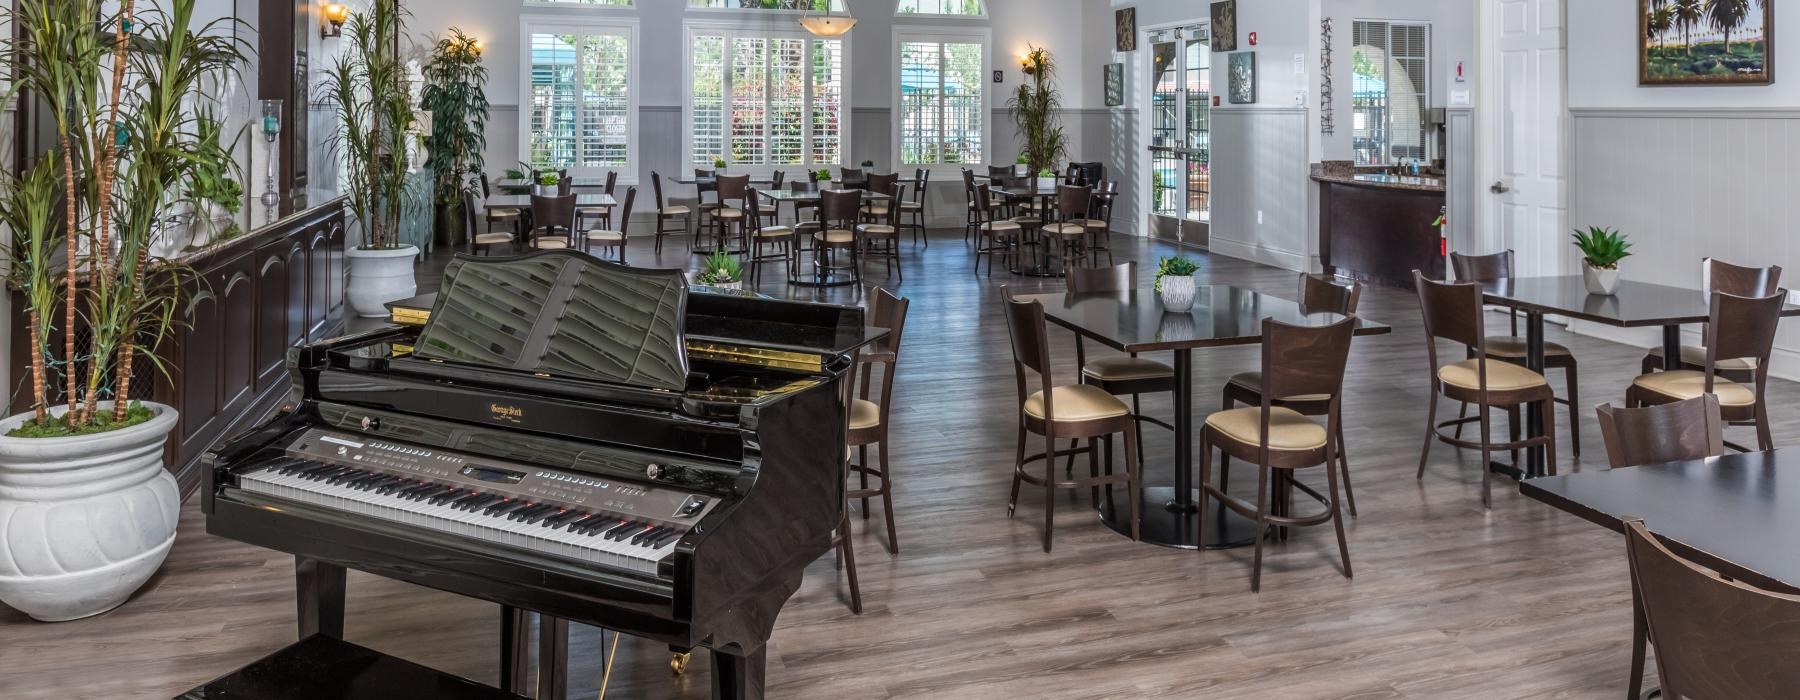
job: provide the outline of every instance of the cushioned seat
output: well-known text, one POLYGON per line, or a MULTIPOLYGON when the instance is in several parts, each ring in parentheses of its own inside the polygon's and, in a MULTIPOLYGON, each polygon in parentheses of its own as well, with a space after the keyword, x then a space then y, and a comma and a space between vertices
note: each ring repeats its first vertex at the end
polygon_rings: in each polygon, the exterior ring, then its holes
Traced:
POLYGON ((922 203, 909 201, 904 201, 900 206, 903 211, 918 211, 923 209, 922 203))
POLYGON ((570 247, 567 239, 559 238, 543 238, 535 239, 532 244, 536 249, 565 249, 570 247))
MULTIPOLYGON (((1636 388, 1679 400, 1700 397, 1704 392, 1705 372, 1689 370, 1677 370, 1640 375, 1632 382, 1636 388)), ((1713 393, 1718 397, 1721 406, 1732 407, 1750 406, 1755 404, 1755 396, 1752 386, 1723 379, 1715 376, 1713 393)))
MULTIPOLYGON (((1129 407, 1122 401, 1101 389, 1088 385, 1066 385, 1051 388, 1056 422, 1078 422, 1124 416, 1130 413, 1129 407)), ((1026 414, 1040 420, 1044 419, 1044 391, 1032 393, 1024 402, 1023 409, 1026 414)))
POLYGON ((595 229, 597 230, 590 230, 587 234, 587 239, 591 241, 617 241, 624 240, 624 233, 617 231, 595 229))
POLYGON ((518 218, 521 214, 521 210, 510 208, 490 208, 486 210, 486 217, 490 219, 518 218))
POLYGON ((1045 232, 1053 234, 1066 235, 1084 235, 1086 232, 1086 228, 1080 224, 1066 222, 1049 224, 1044 227, 1045 232))
POLYGON ((793 236, 795 232, 794 228, 786 226, 768 226, 757 229, 754 233, 757 238, 783 238, 793 236))
POLYGON ((1168 365, 1150 359, 1120 355, 1089 361, 1082 368, 1082 375, 1104 381, 1126 381, 1165 378, 1172 378, 1174 373, 1168 365))
POLYGON ((660 215, 665 217, 676 216, 682 216, 690 214, 691 210, 689 207, 680 205, 671 205, 660 210, 660 215))
POLYGON ((858 226, 858 230, 866 235, 877 236, 890 236, 896 233, 894 226, 883 224, 865 224, 858 226))
MULTIPOLYGON (((1716 363, 1716 369, 1730 371, 1751 371, 1755 370, 1757 362, 1755 358, 1720 358, 1716 363)), ((1680 355, 1682 363, 1705 366, 1707 349, 1702 346, 1693 346, 1685 345, 1681 347, 1680 355)), ((1649 349, 1649 355, 1659 358, 1664 356, 1663 348, 1659 346, 1649 349)))
MULTIPOLYGON (((1508 358, 1523 358, 1527 356, 1527 342, 1525 338, 1513 336, 1490 336, 1485 339, 1486 351, 1490 356, 1508 358)), ((1544 353, 1546 357, 1555 356, 1568 356, 1572 353, 1564 346, 1550 341, 1544 341, 1544 353)))
POLYGON ((1042 225, 1042 219, 1031 216, 1016 216, 1009 220, 1023 227, 1033 227, 1042 225))
MULTIPOLYGON (((1290 451, 1309 451, 1323 448, 1327 441, 1326 427, 1290 409, 1272 406, 1269 416, 1269 446, 1271 450, 1290 451)), ((1209 415, 1205 422, 1206 426, 1240 443, 1251 445, 1261 445, 1261 407, 1247 407, 1216 412, 1209 415)))
POLYGON ((612 208, 611 206, 581 206, 576 208, 577 214, 596 215, 601 215, 610 212, 612 208))
POLYGON ((1076 222, 1088 228, 1103 229, 1108 227, 1107 221, 1096 219, 1084 219, 1076 222))
POLYGON ((476 234, 473 242, 477 245, 489 245, 506 243, 510 243, 513 239, 513 235, 508 233, 498 232, 476 234))
POLYGON ((874 203, 865 206, 865 212, 872 215, 879 216, 886 216, 889 212, 889 206, 885 203, 874 203))
POLYGON ((818 231, 814 231, 814 239, 828 243, 852 243, 856 240, 852 231, 840 229, 830 229, 832 230, 818 231))
POLYGON ((719 208, 712 213, 715 217, 723 219, 733 219, 742 218, 744 214, 743 210, 734 208, 719 208))
MULTIPOLYGON (((1258 371, 1240 373, 1231 377, 1227 382, 1261 395, 1262 391, 1262 373, 1258 371)), ((1326 401, 1330 399, 1330 395, 1324 394, 1305 394, 1289 397, 1277 397, 1282 400, 1297 402, 1307 402, 1326 401)))
MULTIPOLYGON (((1519 365, 1498 361, 1489 361, 1487 367, 1488 390, 1493 391, 1512 391, 1547 385, 1547 380, 1540 374, 1519 365)), ((1480 390, 1478 360, 1471 359, 1439 367, 1438 378, 1446 384, 1469 390, 1480 390)))
POLYGON ((861 430, 874 428, 880 425, 880 413, 878 404, 862 399, 854 399, 849 424, 849 430, 861 430))
POLYGON ((987 223, 983 224, 981 229, 991 231, 1002 231, 1007 232, 1021 230, 1020 224, 1014 221, 1004 220, 987 223))

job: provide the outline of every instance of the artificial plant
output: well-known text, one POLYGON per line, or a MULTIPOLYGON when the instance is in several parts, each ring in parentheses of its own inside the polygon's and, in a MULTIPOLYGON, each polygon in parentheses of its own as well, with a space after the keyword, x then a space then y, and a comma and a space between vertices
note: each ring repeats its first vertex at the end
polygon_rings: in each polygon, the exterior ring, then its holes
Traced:
POLYGON ((342 34, 349 45, 326 71, 320 87, 338 114, 337 130, 330 138, 330 146, 342 159, 347 169, 346 200, 362 231, 361 249, 391 249, 400 247, 397 225, 407 200, 405 151, 406 133, 415 118, 406 83, 406 69, 397 47, 404 32, 404 10, 398 0, 373 0, 366 11, 350 15, 342 34))
POLYGON ((453 26, 449 35, 437 41, 423 70, 425 84, 421 96, 421 108, 432 113, 432 134, 427 138, 428 164, 434 174, 437 201, 453 212, 460 211, 464 192, 478 192, 480 174, 484 168, 485 128, 490 107, 484 89, 488 74, 482 63, 479 41, 453 26))
POLYGON ((1054 84, 1056 66, 1049 52, 1041 47, 1030 47, 1023 60, 1023 69, 1029 80, 1020 85, 1008 102, 1009 113, 1017 126, 1017 132, 1023 143, 1021 157, 1029 167, 1028 172, 1037 172, 1044 169, 1055 169, 1067 153, 1067 139, 1058 117, 1061 106, 1059 93, 1054 84))

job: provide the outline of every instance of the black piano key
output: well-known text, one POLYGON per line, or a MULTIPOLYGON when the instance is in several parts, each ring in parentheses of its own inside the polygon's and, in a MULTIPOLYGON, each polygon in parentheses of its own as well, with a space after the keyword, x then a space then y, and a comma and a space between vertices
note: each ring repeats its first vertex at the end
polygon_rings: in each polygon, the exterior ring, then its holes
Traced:
POLYGON ((552 505, 547 505, 543 507, 529 512, 520 519, 527 524, 535 524, 550 515, 557 513, 559 509, 552 505))
POLYGON ((460 497, 463 492, 461 488, 456 486, 450 486, 437 493, 428 496, 423 500, 432 505, 442 505, 460 497))
POLYGON ((519 499, 504 504, 495 510, 491 515, 496 517, 507 516, 534 505, 533 503, 527 500, 519 499))
POLYGON ((664 533, 658 536, 646 544, 651 547, 658 549, 678 539, 682 533, 674 528, 667 528, 664 533))
POLYGON ((632 544, 637 545, 645 544, 653 538, 661 535, 667 528, 664 526, 654 526, 639 533, 632 538, 632 544))
POLYGON ((417 485, 405 488, 399 491, 395 496, 408 500, 417 500, 423 497, 427 493, 431 491, 436 490, 438 486, 429 482, 423 482, 417 485))
POLYGON ((560 518, 555 522, 546 524, 554 530, 559 530, 567 526, 570 532, 576 532, 574 525, 587 519, 593 515, 585 511, 571 510, 571 517, 560 518))
POLYGON ((541 511, 546 511, 552 507, 547 504, 538 504, 534 503, 512 512, 508 516, 508 520, 519 521, 524 521, 529 517, 541 511))
POLYGON ((548 517, 543 524, 547 527, 554 529, 558 529, 564 524, 583 517, 585 513, 579 510, 569 509, 548 517))
POLYGON ((604 533, 607 539, 611 539, 612 530, 625 525, 630 521, 620 520, 618 521, 609 521, 609 523, 600 523, 588 526, 588 536, 596 536, 604 533), (617 524, 608 524, 615 522, 617 524))
POLYGON ((607 530, 605 534, 605 539, 610 540, 617 540, 638 525, 637 521, 627 520, 621 520, 619 524, 607 530))
POLYGON ((454 509, 459 509, 483 497, 484 493, 474 490, 469 490, 451 496, 446 502, 446 505, 454 509))
POLYGON ((360 478, 369 474, 358 469, 351 468, 325 479, 327 483, 335 485, 347 483, 351 480, 360 478))
POLYGON ((607 516, 596 514, 585 514, 583 518, 575 521, 571 521, 568 525, 571 533, 580 533, 594 525, 605 522, 610 522, 611 519, 607 516))
POLYGON ((515 506, 518 502, 506 497, 502 497, 496 501, 487 505, 483 510, 483 515, 493 516, 504 510, 515 506))
POLYGON ((350 481, 345 485, 356 490, 366 490, 372 487, 376 484, 385 482, 393 478, 389 475, 378 473, 372 473, 367 476, 357 478, 350 481))
POLYGON ((323 465, 323 469, 313 470, 305 474, 304 478, 314 481, 320 481, 350 469, 350 467, 339 465, 323 465))
POLYGON ((297 468, 294 473, 302 478, 309 479, 328 470, 338 468, 334 465, 314 462, 297 468))
POLYGON ((490 503, 497 501, 502 497, 496 494, 483 493, 479 498, 462 503, 458 507, 463 510, 473 512, 484 507, 490 503))
POLYGON ((376 489, 377 493, 381 495, 392 495, 409 490, 421 483, 408 478, 400 478, 396 480, 383 485, 376 489))
POLYGON ((291 457, 284 457, 271 462, 267 469, 283 475, 291 474, 307 465, 314 463, 309 460, 291 457))

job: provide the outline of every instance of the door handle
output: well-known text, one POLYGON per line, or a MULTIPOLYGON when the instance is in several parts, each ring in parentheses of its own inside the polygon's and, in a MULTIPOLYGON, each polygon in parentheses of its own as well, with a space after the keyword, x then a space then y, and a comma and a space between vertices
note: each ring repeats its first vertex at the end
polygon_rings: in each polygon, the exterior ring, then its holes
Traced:
POLYGON ((1497 181, 1489 188, 1491 193, 1498 195, 1507 193, 1511 191, 1511 188, 1506 185, 1503 181, 1497 181))

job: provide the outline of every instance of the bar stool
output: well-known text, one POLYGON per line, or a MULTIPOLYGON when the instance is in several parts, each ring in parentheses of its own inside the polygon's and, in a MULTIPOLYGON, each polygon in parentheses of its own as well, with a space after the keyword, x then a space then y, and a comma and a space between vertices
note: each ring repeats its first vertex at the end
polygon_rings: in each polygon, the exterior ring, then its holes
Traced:
MULTIPOLYGON (((1714 290, 1710 298, 1710 309, 1705 338, 1706 362, 1702 370, 1676 370, 1644 374, 1634 379, 1625 396, 1626 406, 1632 408, 1670 403, 1709 394, 1718 398, 1723 419, 1730 425, 1753 425, 1756 431, 1758 452, 1773 448, 1765 395, 1768 373, 1768 363, 1781 312, 1787 296, 1786 289, 1778 289, 1770 295, 1758 298, 1737 296, 1714 290), (1748 358, 1754 360, 1753 383, 1741 383, 1717 376, 1720 358, 1748 358)), ((1726 443, 1734 449, 1748 453, 1747 448, 1726 443)))
MULTIPOLYGON (((598 245, 602 250, 617 249, 617 261, 621 264, 626 264, 626 253, 630 218, 634 205, 637 188, 633 186, 628 188, 623 204, 619 226, 615 229, 599 229, 589 230, 584 238, 589 250, 598 245)), ((605 218, 610 218, 610 214, 605 218)))
POLYGON ((1106 486, 1109 499, 1116 483, 1128 490, 1132 540, 1140 539, 1140 496, 1137 454, 1138 432, 1129 407, 1117 398, 1097 387, 1084 384, 1060 385, 1055 384, 1048 352, 1048 331, 1041 303, 1013 299, 1008 288, 1001 288, 1011 341, 1020 410, 1016 459, 1007 513, 1009 518, 1015 514, 1021 482, 1043 487, 1046 496, 1043 547, 1047 554, 1052 548, 1056 489, 1061 488, 1089 488, 1097 505, 1100 487, 1106 486), (1054 459, 1063 454, 1054 450, 1057 438, 1105 439, 1108 445, 1107 458, 1111 458, 1110 435, 1124 433, 1126 474, 1099 474, 1095 450, 1089 449, 1090 478, 1054 480, 1054 459), (1044 453, 1026 456, 1027 433, 1044 436, 1044 453), (1026 472, 1026 464, 1041 460, 1044 470, 1041 477, 1026 472), (1027 371, 1037 373, 1037 392, 1027 380, 1027 371))
POLYGON ((978 208, 976 204, 976 187, 973 171, 967 168, 961 168, 961 174, 965 193, 966 209, 964 233, 966 244, 977 235, 978 226, 982 223, 978 220, 978 208))
POLYGON ((1089 235, 1086 246, 1093 264, 1097 265, 1100 252, 1105 252, 1109 265, 1114 264, 1110 246, 1110 223, 1112 219, 1114 205, 1119 193, 1118 181, 1107 180, 1102 182, 1096 187, 1092 200, 1092 206, 1087 217, 1083 222, 1089 235))
MULTIPOLYGON (((518 207, 490 207, 485 209, 484 217, 491 231, 493 224, 500 223, 506 224, 512 230, 516 238, 523 233, 521 227, 523 213, 518 207)), ((481 178, 482 196, 484 201, 492 195, 487 174, 482 173, 481 178)))
POLYGON ((861 284, 859 246, 855 231, 860 213, 862 196, 862 190, 825 190, 821 193, 820 214, 820 227, 812 229, 815 279, 828 279, 832 274, 849 273, 856 284, 861 284), (838 262, 837 257, 841 252, 851 258, 847 265, 838 262))
POLYGON ((1085 187, 1070 185, 1058 185, 1054 210, 1045 213, 1057 219, 1043 224, 1043 231, 1047 239, 1046 247, 1054 240, 1063 265, 1065 277, 1075 262, 1085 256, 1084 245, 1088 235, 1086 220, 1091 204, 1093 191, 1085 187))
POLYGON ((711 210, 711 217, 716 227, 716 239, 715 250, 728 250, 731 246, 732 231, 730 227, 734 225, 738 227, 737 234, 741 248, 748 248, 747 234, 748 230, 743 203, 747 198, 750 175, 719 175, 715 177, 717 206, 711 210))
POLYGON ((1553 392, 1544 376, 1518 364, 1502 361, 1489 362, 1482 313, 1482 291, 1476 282, 1445 283, 1427 279, 1416 269, 1413 276, 1423 315, 1429 359, 1433 372, 1428 414, 1428 427, 1416 477, 1422 480, 1433 438, 1459 448, 1477 448, 1481 450, 1482 500, 1485 508, 1491 506, 1491 482, 1490 453, 1492 449, 1514 450, 1542 445, 1545 449, 1545 461, 1549 475, 1556 474, 1555 427, 1553 417, 1553 392), (1488 407, 1513 408, 1538 403, 1545 432, 1541 437, 1518 439, 1497 446, 1490 443, 1488 407), (1439 395, 1477 407, 1477 416, 1436 423, 1436 410, 1439 395), (1460 343, 1473 350, 1473 358, 1439 366, 1436 342, 1438 337, 1460 343), (1471 442, 1443 433, 1442 428, 1478 421, 1480 429, 1479 442, 1471 442))
POLYGON ((1200 434, 1200 482, 1204 491, 1199 503, 1197 542, 1205 542, 1210 496, 1227 508, 1255 520, 1257 532, 1252 570, 1252 592, 1259 591, 1264 544, 1271 523, 1280 528, 1333 523, 1346 579, 1353 576, 1344 533, 1335 463, 1341 429, 1340 404, 1344 374, 1356 320, 1348 317, 1326 326, 1289 325, 1268 317, 1262 320, 1262 399, 1256 407, 1225 410, 1208 415, 1200 434), (1245 503, 1211 483, 1212 448, 1258 465, 1258 498, 1254 504, 1245 503), (1300 398, 1311 400, 1318 396, 1327 396, 1326 425, 1321 425, 1278 402, 1300 398), (1292 477, 1297 469, 1325 465, 1329 495, 1322 494, 1292 477), (1290 495, 1297 488, 1325 506, 1321 513, 1304 517, 1293 516, 1290 495))
POLYGON ((880 498, 884 509, 888 536, 887 547, 891 553, 898 553, 897 536, 892 499, 892 473, 889 460, 889 425, 900 346, 909 300, 897 297, 886 289, 876 288, 870 306, 867 325, 888 329, 889 334, 881 341, 859 353, 860 397, 853 402, 849 431, 848 444, 857 451, 857 459, 849 467, 860 483, 848 496, 852 501, 860 499, 863 520, 870 518, 870 498, 880 498), (879 369, 881 374, 878 404, 869 400, 873 376, 879 369), (868 458, 869 445, 877 445, 878 465, 871 465, 868 458), (876 477, 877 485, 870 487, 870 476, 876 477))
POLYGON ((904 276, 899 254, 899 208, 890 205, 905 198, 905 186, 891 180, 885 182, 885 190, 875 189, 877 176, 870 176, 871 191, 887 195, 891 198, 878 209, 871 209, 869 205, 865 205, 864 216, 870 222, 857 225, 856 230, 864 256, 880 258, 884 261, 884 272, 891 274, 898 270, 898 279, 903 281, 904 276))
MULTIPOLYGON (((1578 419, 1580 403, 1578 385, 1577 361, 1570 350, 1561 344, 1544 341, 1544 359, 1545 369, 1559 368, 1563 369, 1568 399, 1555 400, 1566 405, 1569 413, 1572 454, 1578 457, 1581 453, 1578 419)), ((1514 251, 1508 250, 1498 253, 1480 256, 1471 256, 1454 253, 1450 255, 1452 267, 1458 281, 1491 282, 1513 278, 1514 251)), ((1511 327, 1509 336, 1489 336, 1486 341, 1490 357, 1522 366, 1527 363, 1527 340, 1518 334, 1518 309, 1509 309, 1508 314, 1511 327)), ((1509 410, 1509 424, 1516 440, 1519 423, 1516 410, 1509 410)), ((1458 418, 1463 417, 1467 408, 1466 404, 1459 408, 1458 418)), ((1462 425, 1458 424, 1457 437, 1461 435, 1462 425)))
MULTIPOLYGON (((755 283, 760 283, 762 265, 768 262, 781 261, 791 279, 794 271, 794 246, 797 231, 794 227, 775 225, 766 225, 758 228, 750 234, 747 255, 749 266, 748 276, 755 283), (770 248, 771 252, 765 252, 765 247, 770 248)), ((745 200, 746 221, 755 222, 764 220, 758 191, 754 188, 748 188, 745 200)))
POLYGON ((652 171, 651 177, 655 201, 657 225, 655 231, 655 254, 660 257, 664 236, 671 234, 685 235, 689 232, 692 221, 692 211, 689 207, 680 205, 667 205, 664 196, 659 173, 652 171), (667 229, 668 222, 680 220, 680 229, 667 229))
MULTIPOLYGON (((477 232, 476 201, 473 192, 465 191, 463 195, 463 207, 468 234, 467 239, 467 252, 472 255, 479 249, 483 255, 491 255, 491 248, 495 245, 513 245, 516 239, 513 233, 503 232, 477 232)), ((515 209, 514 220, 516 221, 517 214, 515 209)))
MULTIPOLYGON (((1783 269, 1778 266, 1759 268, 1738 266, 1711 258, 1702 260, 1702 292, 1709 295, 1715 290, 1743 297, 1762 297, 1777 289, 1783 269)), ((1751 358, 1721 358, 1717 365, 1719 375, 1738 382, 1754 382, 1754 367, 1751 358)), ((1702 346, 1682 345, 1680 363, 1682 369, 1702 370, 1706 363, 1706 349, 1702 346)), ((1642 362, 1642 373, 1647 374, 1665 367, 1663 346, 1659 346, 1649 349, 1642 362)))
POLYGON ((988 257, 988 277, 992 274, 993 258, 997 255, 1004 255, 1010 260, 1019 245, 1022 229, 1018 222, 996 217, 991 199, 990 184, 976 185, 972 199, 976 236, 975 241, 974 272, 979 273, 982 256, 988 257))
POLYGON ((529 246, 535 249, 564 249, 573 247, 575 199, 573 194, 547 196, 534 194, 530 196, 532 218, 532 228, 529 234, 529 246), (563 234, 556 233, 560 229, 563 234))

